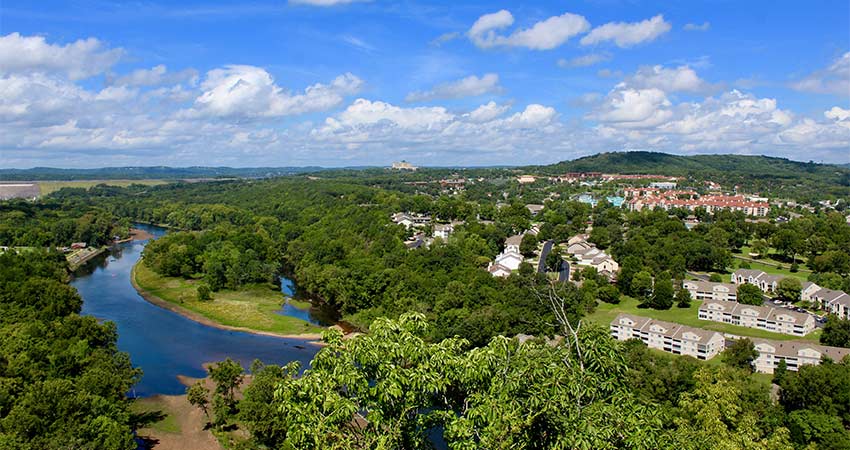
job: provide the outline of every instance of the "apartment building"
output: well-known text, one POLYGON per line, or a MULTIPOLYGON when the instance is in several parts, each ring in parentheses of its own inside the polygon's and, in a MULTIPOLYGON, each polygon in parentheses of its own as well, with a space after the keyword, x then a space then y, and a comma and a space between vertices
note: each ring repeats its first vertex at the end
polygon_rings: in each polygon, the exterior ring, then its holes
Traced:
POLYGON ((734 284, 717 282, 713 282, 697 280, 685 280, 682 287, 688 291, 693 299, 703 301, 737 301, 737 286, 734 284))
POLYGON ((595 245, 586 241, 586 235, 578 235, 571 238, 568 242, 567 253, 573 256, 576 260, 579 266, 588 266, 593 267, 600 273, 612 278, 616 275, 619 270, 619 265, 612 257, 602 250, 598 249, 595 245))
POLYGON ((782 360, 786 361, 787 370, 797 371, 802 366, 807 364, 812 365, 820 364, 823 357, 827 357, 835 361, 840 361, 850 354, 850 349, 825 346, 808 342, 792 341, 779 341, 754 338, 749 338, 754 344, 755 350, 760 354, 753 363, 755 372, 772 374, 782 360))
POLYGON ((805 313, 799 313, 782 308, 747 305, 729 301, 706 301, 698 309, 698 319, 724 323, 797 336, 804 336, 815 330, 815 320, 812 315, 805 313))
POLYGON ((627 314, 620 314, 610 323, 610 331, 613 338, 620 340, 639 339, 649 347, 675 354, 691 356, 701 360, 709 360, 724 350, 725 340, 721 333, 627 314))
POLYGON ((809 295, 810 301, 816 304, 820 308, 843 319, 850 319, 850 295, 843 291, 821 288, 809 295))

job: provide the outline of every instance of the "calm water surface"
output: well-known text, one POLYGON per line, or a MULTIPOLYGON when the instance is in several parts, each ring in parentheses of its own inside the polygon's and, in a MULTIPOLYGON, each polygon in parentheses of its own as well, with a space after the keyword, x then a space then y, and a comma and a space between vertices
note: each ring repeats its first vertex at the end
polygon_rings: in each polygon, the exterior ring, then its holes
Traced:
MULTIPOLYGON (((118 332, 118 347, 129 354, 134 365, 144 370, 144 376, 134 389, 136 396, 146 396, 158 394, 183 394, 186 388, 176 379, 177 375, 204 377, 203 363, 219 361, 229 357, 240 362, 246 369, 255 358, 269 364, 283 364, 293 361, 300 361, 303 367, 307 365, 319 348, 299 339, 284 339, 213 328, 198 323, 147 302, 137 293, 130 283, 130 271, 139 258, 146 241, 134 241, 120 245, 110 254, 94 260, 78 272, 71 284, 76 287, 83 299, 82 313, 116 323, 118 332)), ((164 235, 164 228, 136 225, 156 236, 164 235)))

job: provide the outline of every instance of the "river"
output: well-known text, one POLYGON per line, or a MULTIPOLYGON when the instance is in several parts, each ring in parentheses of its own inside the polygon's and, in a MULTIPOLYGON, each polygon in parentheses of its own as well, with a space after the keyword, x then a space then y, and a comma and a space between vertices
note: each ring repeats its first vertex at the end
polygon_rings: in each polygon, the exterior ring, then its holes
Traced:
MULTIPOLYGON (((144 300, 131 285, 130 274, 132 267, 138 260, 147 241, 133 241, 116 246, 113 250, 93 260, 77 271, 71 285, 77 289, 83 299, 82 314, 113 322, 117 325, 119 349, 128 353, 134 366, 139 367, 145 372, 130 394, 141 397, 159 394, 171 395, 185 393, 185 386, 178 381, 177 376, 204 377, 203 363, 219 361, 229 357, 239 362, 247 369, 255 358, 269 364, 285 364, 291 361, 299 361, 305 368, 319 348, 302 339, 287 339, 219 329, 203 325, 156 306, 144 300)), ((162 228, 143 225, 135 225, 158 237, 166 232, 162 228)))

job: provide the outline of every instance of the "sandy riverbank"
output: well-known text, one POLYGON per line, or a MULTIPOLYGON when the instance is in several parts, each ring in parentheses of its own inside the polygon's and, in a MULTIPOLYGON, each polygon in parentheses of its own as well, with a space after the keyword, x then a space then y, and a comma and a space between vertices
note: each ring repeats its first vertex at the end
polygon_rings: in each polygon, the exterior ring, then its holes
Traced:
POLYGON ((317 333, 295 334, 283 334, 265 331, 255 330, 247 328, 224 325, 214 321, 202 315, 160 298, 143 289, 136 281, 136 269, 134 266, 130 277, 132 285, 141 296, 149 302, 162 308, 169 310, 189 319, 202 324, 219 329, 245 332, 260 335, 292 339, 303 339, 314 345, 321 345, 321 334, 317 333))

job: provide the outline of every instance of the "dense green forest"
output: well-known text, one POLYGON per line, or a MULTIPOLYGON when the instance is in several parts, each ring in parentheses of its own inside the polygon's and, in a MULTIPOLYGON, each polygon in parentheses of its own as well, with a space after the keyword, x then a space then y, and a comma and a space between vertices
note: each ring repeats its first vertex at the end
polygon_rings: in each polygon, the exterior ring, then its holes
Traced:
POLYGON ((0 203, 0 245, 7 246, 42 247, 59 247, 68 246, 73 242, 82 242, 94 246, 104 245, 113 241, 114 237, 127 237, 131 223, 128 218, 119 218, 101 209, 88 207, 82 204, 71 206, 66 203, 53 199, 47 199, 35 204, 21 200, 14 200, 0 203))
POLYGON ((62 255, 53 252, 31 251, 22 256, 10 251, 0 255, 0 449, 52 449, 129 450, 137 448, 133 438, 136 417, 131 415, 125 394, 141 375, 140 371, 132 367, 128 356, 116 349, 117 332, 113 323, 99 324, 96 318, 78 316, 82 302, 76 291, 66 284, 67 275, 62 255))

